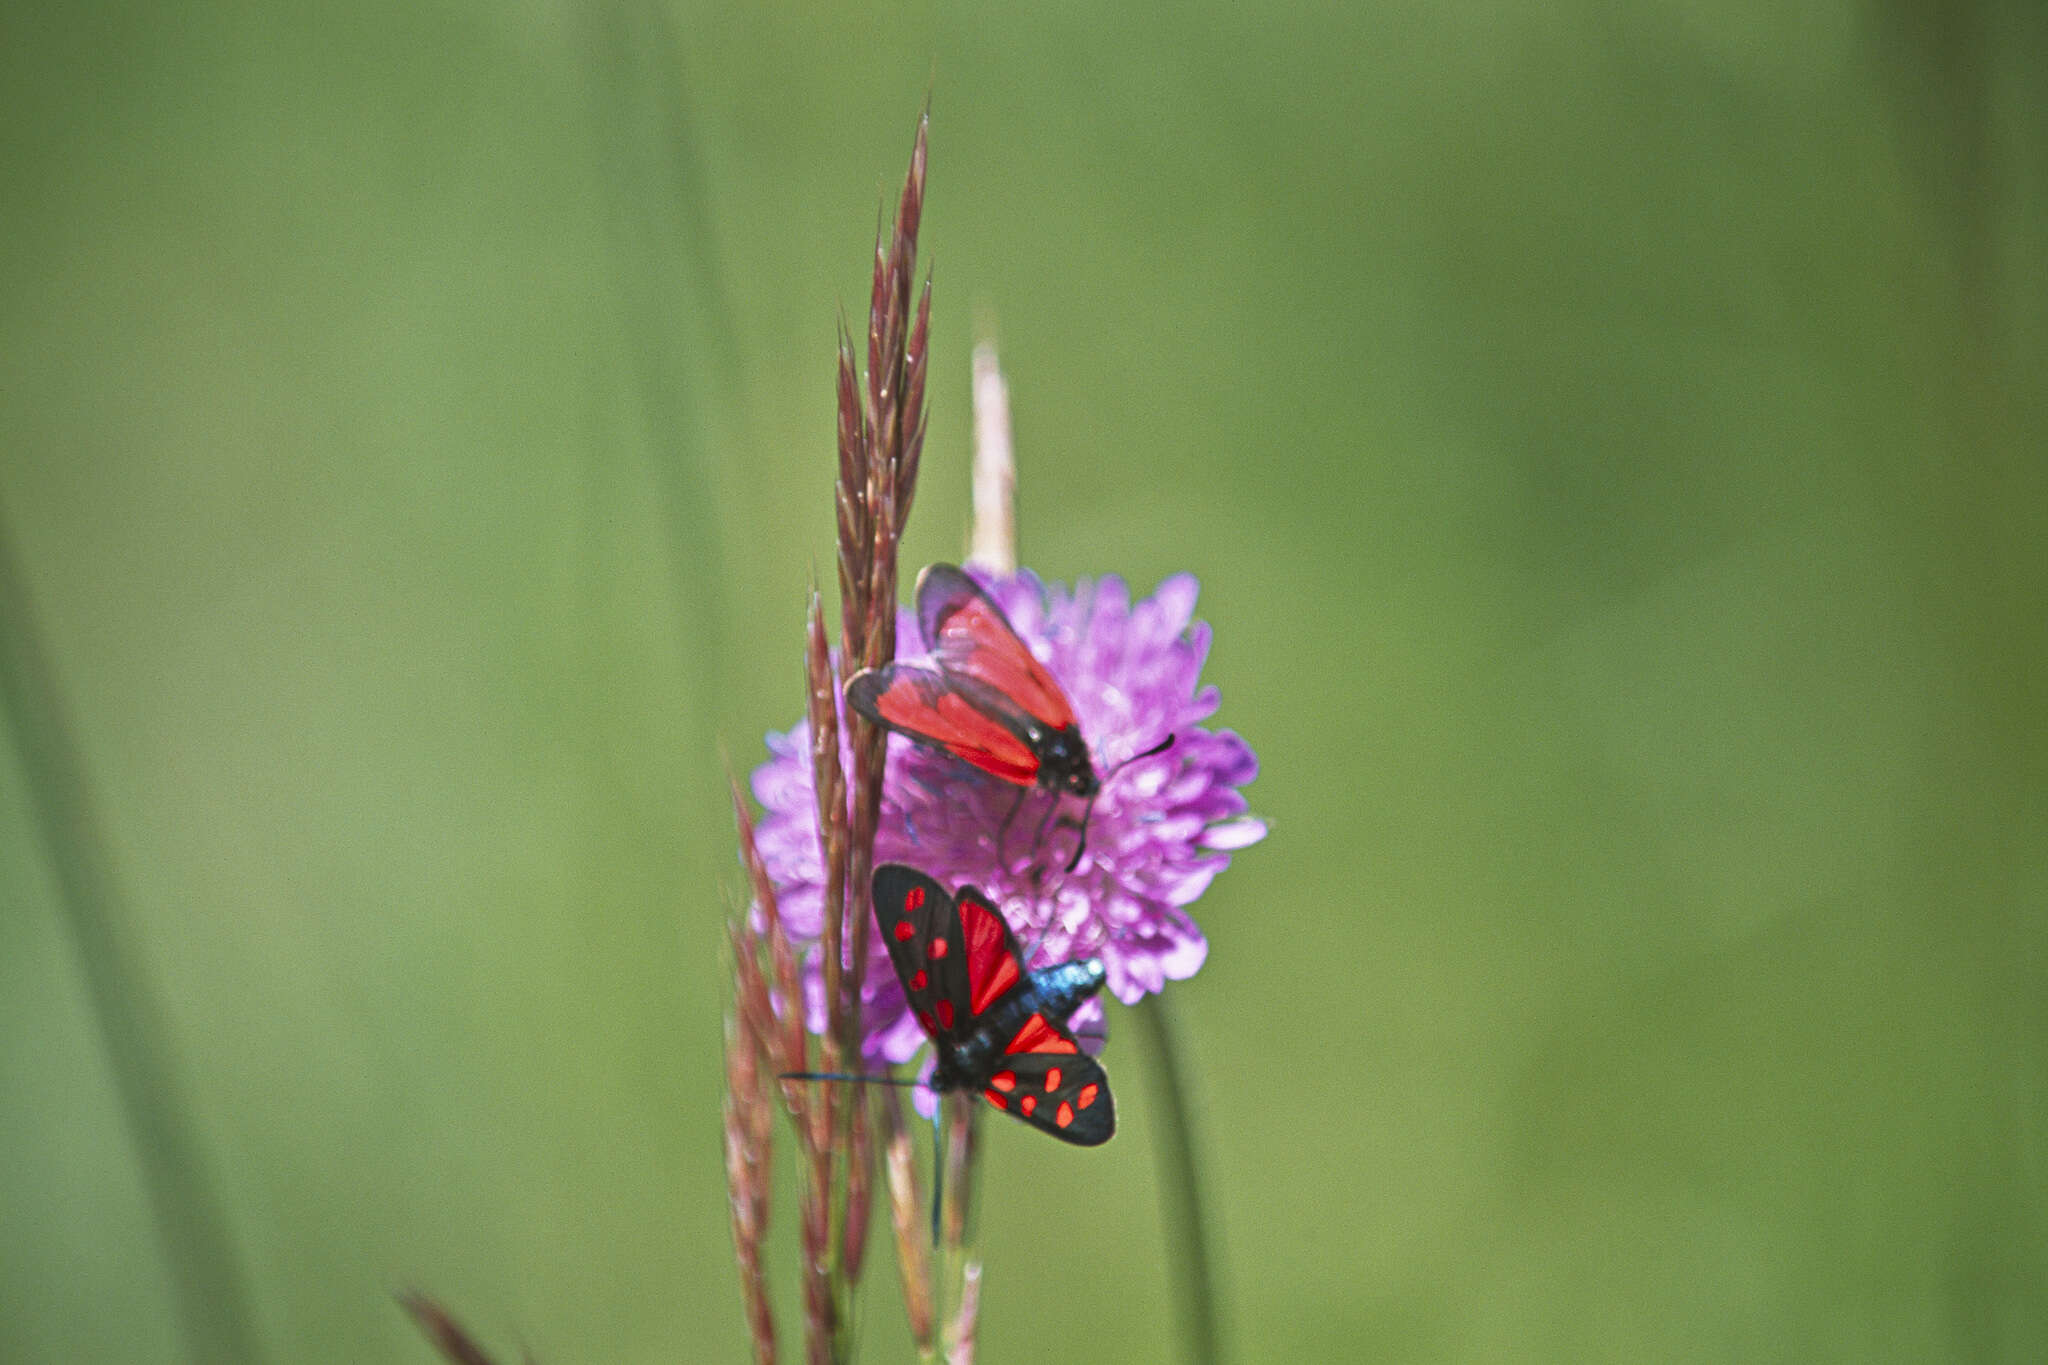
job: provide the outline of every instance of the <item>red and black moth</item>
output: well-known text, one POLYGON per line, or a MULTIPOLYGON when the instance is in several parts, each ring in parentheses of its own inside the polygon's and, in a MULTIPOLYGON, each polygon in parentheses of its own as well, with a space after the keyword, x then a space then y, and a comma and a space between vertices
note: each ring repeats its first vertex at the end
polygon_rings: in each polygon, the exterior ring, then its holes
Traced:
MULTIPOLYGON (((845 684, 848 704, 871 721, 966 762, 1006 782, 1092 801, 1102 786, 1067 694, 1018 636, 996 603, 961 568, 935 563, 921 573, 915 590, 919 622, 930 657, 928 661, 901 661, 857 673, 845 684)), ((1078 865, 1085 843, 1086 813, 1081 822, 1083 834, 1068 866, 1078 865)), ((1141 758, 1170 745, 1169 738, 1141 758)))
POLYGON ((937 1061, 928 1083, 934 1091, 979 1091, 991 1105, 1067 1142, 1090 1147, 1107 1141, 1115 1131, 1115 1108, 1107 1077, 1098 1062, 1082 1053, 1066 1022, 1080 1005, 1101 990, 1107 973, 1099 958, 1029 969, 1001 912, 977 888, 964 886, 952 896, 933 878, 904 864, 884 864, 874 872, 872 887, 877 924, 912 1010, 933 1042, 937 1061))

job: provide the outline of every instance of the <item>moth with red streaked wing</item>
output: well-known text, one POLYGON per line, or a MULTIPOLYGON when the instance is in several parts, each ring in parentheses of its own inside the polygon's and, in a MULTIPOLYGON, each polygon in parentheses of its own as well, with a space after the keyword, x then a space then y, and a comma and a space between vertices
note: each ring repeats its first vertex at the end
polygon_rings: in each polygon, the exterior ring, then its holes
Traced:
MULTIPOLYGON (((920 624, 930 661, 900 661, 854 674, 845 687, 848 705, 873 722, 949 754, 1025 791, 1035 788, 1093 803, 1102 784, 1066 693, 1017 634, 997 604, 961 568, 935 563, 921 573, 915 590, 920 624)), ((1067 867, 1076 867, 1085 849, 1086 811, 1078 827, 1082 833, 1067 867)), ((1172 744, 1172 736, 1134 758, 1148 757, 1172 744)))

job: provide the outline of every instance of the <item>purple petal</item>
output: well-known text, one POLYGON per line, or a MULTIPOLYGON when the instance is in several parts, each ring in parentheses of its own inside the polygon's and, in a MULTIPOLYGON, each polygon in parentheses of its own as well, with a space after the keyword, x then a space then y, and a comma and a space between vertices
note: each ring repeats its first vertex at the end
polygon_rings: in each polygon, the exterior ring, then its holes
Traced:
POLYGON ((1191 933, 1174 938, 1160 957, 1161 970, 1168 979, 1182 980, 1193 976, 1205 962, 1208 950, 1207 939, 1198 933, 1191 933))
POLYGON ((1230 823, 1210 825, 1204 833, 1201 842, 1205 848, 1223 851, 1236 851, 1262 840, 1268 832, 1267 822, 1255 817, 1247 817, 1230 823))
MULTIPOLYGON (((1199 592, 1199 582, 1191 573, 1179 573, 1164 580, 1150 601, 1157 606, 1166 635, 1177 635, 1185 631, 1191 618, 1199 592)), ((1199 628, 1206 634, 1206 626, 1199 628)))

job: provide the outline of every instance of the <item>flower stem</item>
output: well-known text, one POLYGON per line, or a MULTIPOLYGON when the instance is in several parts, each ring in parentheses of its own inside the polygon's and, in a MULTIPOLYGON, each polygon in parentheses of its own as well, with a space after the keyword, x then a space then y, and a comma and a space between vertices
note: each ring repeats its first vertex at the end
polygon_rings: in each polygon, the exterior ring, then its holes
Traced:
POLYGON ((1191 1365, 1218 1365, 1222 1358, 1220 1312, 1202 1202, 1196 1136, 1187 1097, 1187 1080, 1177 1024, 1165 994, 1154 994, 1130 1012, 1155 1057, 1151 1070, 1158 1186, 1160 1191, 1162 1229, 1187 1362, 1191 1365))

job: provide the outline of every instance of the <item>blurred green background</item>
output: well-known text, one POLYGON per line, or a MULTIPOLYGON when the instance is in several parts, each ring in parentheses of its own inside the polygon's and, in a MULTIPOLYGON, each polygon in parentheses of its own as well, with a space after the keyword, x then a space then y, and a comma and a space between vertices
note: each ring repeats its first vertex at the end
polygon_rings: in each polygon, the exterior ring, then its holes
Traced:
MULTIPOLYGON (((1198 906, 1213 956, 1176 995, 1192 1041, 1233 1334, 1243 1361, 2037 1361, 2048 1357, 2048 548, 2048 12, 2036 3, 1643 4, 671 6, 376 3, 5 6, 0 45, 0 515, 30 607, 5 628, 40 651, 78 753, 93 823, 70 853, 44 836, 50 763, 15 712, 0 781, 0 1360, 135 1361, 428 1362, 390 1291, 429 1288, 499 1349, 556 1365, 742 1358, 717 1127, 723 914, 738 885, 718 769, 798 714, 801 600, 830 551, 833 323, 859 308, 877 206, 898 186, 919 101, 934 92, 928 255, 937 277, 933 431, 907 561, 957 556, 966 519, 968 354, 979 308, 998 324, 1017 417, 1023 557, 1047 575, 1200 573, 1223 713, 1263 754, 1252 801, 1274 829, 1198 906), (224 1285, 197 1331, 180 1325, 178 1285, 224 1285)), ((997 1123, 987 1144, 984 1362, 1173 1360, 1144 1087, 1126 1081, 1124 1139, 1088 1154, 997 1123)), ((869 1360, 907 1357, 886 1242, 877 1240, 864 1317, 869 1360)), ((788 1199, 775 1242, 786 1327, 796 1305, 788 1199)), ((1149 1062, 1128 1032, 1111 1070, 1134 1081, 1149 1062)))

